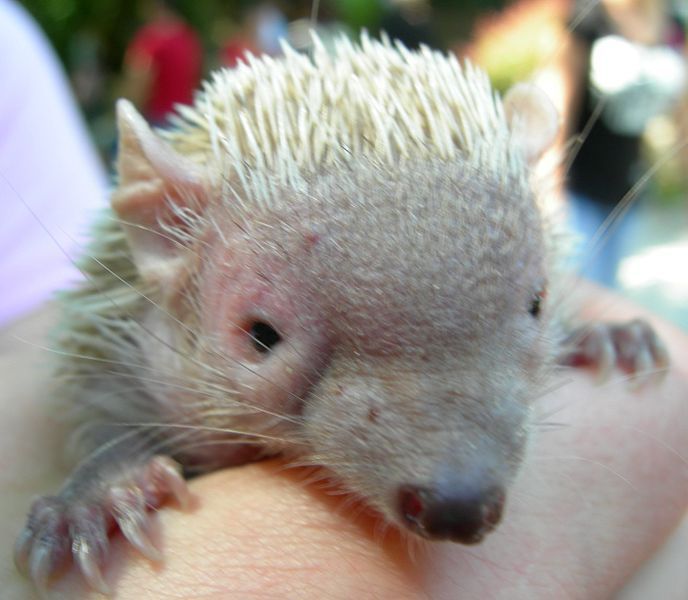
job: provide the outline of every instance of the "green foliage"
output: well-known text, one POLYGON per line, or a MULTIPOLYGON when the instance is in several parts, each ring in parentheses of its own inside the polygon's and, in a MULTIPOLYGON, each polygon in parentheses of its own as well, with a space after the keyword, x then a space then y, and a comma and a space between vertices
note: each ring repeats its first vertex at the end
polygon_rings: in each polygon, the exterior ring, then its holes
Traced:
MULTIPOLYGON (((34 17, 46 33, 53 44, 62 60, 69 69, 73 40, 77 34, 86 32, 96 37, 100 43, 100 58, 106 70, 112 72, 119 71, 127 44, 136 30, 144 22, 141 9, 146 2, 138 0, 23 0, 23 4, 34 17)), ((226 0, 180 0, 179 4, 181 12, 201 33, 204 39, 208 39, 208 33, 217 18, 239 18, 242 7, 247 2, 226 0)))
POLYGON ((133 31, 136 25, 135 15, 138 2, 134 0, 99 0, 95 2, 87 0, 23 0, 23 4, 34 17, 46 33, 65 64, 69 64, 72 41, 76 33, 87 32, 96 36, 101 42, 101 59, 108 69, 116 69, 121 62, 122 56, 126 41, 133 31))

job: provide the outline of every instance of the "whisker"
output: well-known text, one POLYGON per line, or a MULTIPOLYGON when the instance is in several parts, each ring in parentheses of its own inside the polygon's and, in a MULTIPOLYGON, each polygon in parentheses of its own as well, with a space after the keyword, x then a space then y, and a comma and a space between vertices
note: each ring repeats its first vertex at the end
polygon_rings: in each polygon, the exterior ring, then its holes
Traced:
POLYGON ((536 428, 540 431, 546 432, 547 431, 556 431, 572 427, 570 423, 550 421, 538 421, 533 424, 533 427, 536 428))
POLYGON ((598 460, 594 460, 589 458, 573 455, 552 455, 554 456, 541 457, 543 456, 535 457, 533 459, 542 462, 559 461, 578 461, 587 463, 600 468, 610 473, 628 485, 633 491, 637 492, 639 491, 635 485, 629 480, 611 467, 598 460))
POLYGON ((114 424, 113 427, 126 427, 152 429, 186 430, 200 432, 227 434, 239 436, 243 436, 271 441, 277 441, 284 442, 284 439, 251 431, 245 431, 224 427, 215 427, 207 425, 197 424, 187 424, 156 422, 135 422, 127 423, 123 422, 114 424))
POLYGON ((651 166, 647 168, 645 172, 616 205, 600 226, 589 243, 590 248, 588 260, 582 264, 584 270, 599 253, 601 249, 627 213, 642 190, 646 186, 650 180, 668 161, 672 159, 681 151, 688 146, 688 140, 676 144, 651 166))
POLYGON ((587 121, 583 129, 572 138, 569 142, 569 153, 564 162, 564 173, 568 175, 574 162, 589 136, 594 126, 599 120, 606 105, 606 99, 599 100, 587 121))

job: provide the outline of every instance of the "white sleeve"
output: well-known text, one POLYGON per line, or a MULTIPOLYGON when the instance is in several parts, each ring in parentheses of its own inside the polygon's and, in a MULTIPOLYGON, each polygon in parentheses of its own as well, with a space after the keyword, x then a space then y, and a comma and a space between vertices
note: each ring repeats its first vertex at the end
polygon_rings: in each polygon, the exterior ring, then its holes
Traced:
POLYGON ((88 136, 63 72, 46 38, 24 10, 12 0, 0 0, 0 290, 0 326, 36 307, 49 298, 55 290, 79 279, 79 272, 71 262, 83 246, 88 224, 97 210, 105 205, 107 194, 106 176, 88 136))

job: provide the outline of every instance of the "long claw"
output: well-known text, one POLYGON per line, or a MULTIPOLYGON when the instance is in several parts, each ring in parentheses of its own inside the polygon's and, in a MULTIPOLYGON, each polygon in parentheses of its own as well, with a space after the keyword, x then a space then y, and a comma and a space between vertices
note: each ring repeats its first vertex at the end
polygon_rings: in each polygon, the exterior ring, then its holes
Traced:
POLYGON ((599 357, 596 372, 596 376, 597 382, 601 384, 609 378, 614 368, 616 353, 612 341, 607 337, 602 337, 595 339, 593 343, 597 343, 599 347, 597 351, 599 357))
POLYGON ((119 522, 120 527, 124 536, 144 557, 154 562, 161 562, 163 559, 161 552, 154 546, 144 531, 138 523, 126 519, 119 522))
POLYGON ((636 391, 641 389, 648 381, 653 372, 653 359, 649 350, 645 348, 636 355, 633 362, 633 371, 637 376, 630 378, 630 386, 632 390, 636 391))
POLYGON ((191 500, 191 496, 185 479, 184 479, 178 464, 170 458, 161 456, 157 458, 156 466, 165 485, 181 508, 185 510, 190 506, 191 500))
POLYGON ((39 597, 45 597, 49 592, 50 581, 72 561, 91 588, 107 595, 110 591, 103 574, 109 556, 109 534, 117 525, 128 542, 147 558, 153 561, 162 561, 162 555, 152 542, 147 530, 150 519, 150 511, 159 507, 171 495, 183 508, 189 505, 190 495, 178 464, 168 457, 156 456, 143 463, 133 465, 130 471, 120 469, 111 480, 107 474, 100 474, 92 488, 85 487, 79 494, 69 493, 38 498, 32 504, 25 527, 20 532, 14 546, 14 560, 19 571, 34 581, 39 597))
POLYGON ((613 369, 617 367, 633 376, 630 382, 630 388, 640 388, 651 379, 661 379, 669 364, 669 354, 649 323, 638 319, 624 324, 605 324, 599 323, 582 327, 572 332, 564 342, 559 361, 561 365, 590 367, 596 372, 598 381, 605 381, 613 369))
POLYGON ((74 540, 74 556, 79 569, 90 586, 99 592, 105 595, 109 595, 109 587, 105 582, 102 575, 97 554, 85 539, 74 540))
POLYGON ((160 552, 152 543, 145 532, 147 519, 145 502, 142 491, 137 488, 115 488, 110 492, 113 505, 113 515, 120 529, 127 540, 144 556, 150 560, 157 562, 163 560, 160 552))
POLYGON ((653 351, 655 363, 658 368, 665 372, 670 363, 670 359, 668 351, 664 343, 657 337, 655 337, 653 347, 653 351))
POLYGON ((51 505, 51 498, 36 498, 32 504, 29 520, 26 525, 21 531, 15 542, 13 555, 15 564, 17 568, 23 575, 27 576, 31 573, 29 563, 31 558, 32 550, 38 539, 38 534, 45 534, 55 512, 51 505))
POLYGON ((655 367, 654 378, 654 383, 657 384, 661 383, 666 375, 670 364, 670 359, 668 351, 662 340, 658 336, 654 336, 653 342, 651 348, 653 358, 655 367))
POLYGON ((28 574, 28 563, 29 555, 34 539, 34 532, 28 527, 24 527, 15 541, 14 550, 14 564, 22 575, 27 576, 28 574))
POLYGON ((54 569, 54 563, 50 549, 40 544, 39 547, 34 549, 31 553, 28 566, 28 572, 29 576, 34 582, 41 594, 45 594, 48 586, 48 581, 54 569))

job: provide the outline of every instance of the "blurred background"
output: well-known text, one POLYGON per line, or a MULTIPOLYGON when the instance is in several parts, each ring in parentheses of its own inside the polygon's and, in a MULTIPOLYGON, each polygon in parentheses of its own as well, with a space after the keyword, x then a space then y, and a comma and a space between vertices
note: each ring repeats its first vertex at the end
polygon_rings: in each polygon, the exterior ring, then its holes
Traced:
MULTIPOLYGON (((117 149, 113 105, 118 96, 130 97, 152 124, 163 125, 176 102, 188 103, 202 78, 217 67, 235 68, 248 54, 281 54, 280 37, 302 52, 309 51, 309 29, 314 25, 327 46, 338 35, 357 37, 363 28, 377 36, 382 31, 412 47, 422 44, 467 57, 486 68, 497 90, 504 91, 517 81, 533 79, 546 90, 564 114, 564 127, 559 144, 560 160, 544 168, 555 174, 556 192, 570 204, 571 220, 582 241, 582 268, 587 275, 645 305, 688 329, 688 142, 685 62, 688 0, 302 0, 261 2, 244 0, 24 0, 20 3, 43 31, 56 52, 105 169, 109 169, 117 149), (624 198, 633 199, 623 219, 614 219, 612 231, 600 236, 600 227, 624 198)), ((1 8, 14 0, 1 0, 1 8)))

